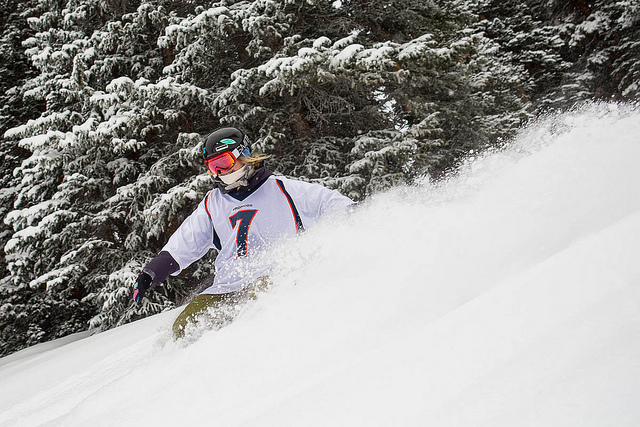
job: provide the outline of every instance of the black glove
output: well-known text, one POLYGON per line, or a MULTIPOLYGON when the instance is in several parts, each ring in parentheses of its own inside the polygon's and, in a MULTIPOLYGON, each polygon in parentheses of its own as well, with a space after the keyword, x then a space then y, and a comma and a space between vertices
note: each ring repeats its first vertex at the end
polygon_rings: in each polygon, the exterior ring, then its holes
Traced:
POLYGON ((148 274, 142 271, 138 277, 137 282, 134 288, 133 298, 136 303, 140 302, 146 291, 150 288, 152 281, 152 277, 148 274))

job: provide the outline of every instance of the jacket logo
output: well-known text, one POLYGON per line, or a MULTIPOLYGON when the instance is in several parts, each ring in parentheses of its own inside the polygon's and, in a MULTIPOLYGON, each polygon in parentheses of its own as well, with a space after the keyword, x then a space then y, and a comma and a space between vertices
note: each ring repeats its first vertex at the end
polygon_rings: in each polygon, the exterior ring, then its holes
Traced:
POLYGON ((250 204, 247 204, 243 205, 237 206, 232 209, 232 211, 234 211, 244 208, 251 207, 254 205, 250 204))

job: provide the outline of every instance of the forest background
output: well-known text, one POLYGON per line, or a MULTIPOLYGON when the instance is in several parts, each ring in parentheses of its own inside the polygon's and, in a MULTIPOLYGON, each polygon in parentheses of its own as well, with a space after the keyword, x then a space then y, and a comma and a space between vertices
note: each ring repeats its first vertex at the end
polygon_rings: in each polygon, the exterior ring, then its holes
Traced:
POLYGON ((253 136, 255 150, 273 155, 266 165, 276 172, 329 186, 359 201, 389 187, 439 179, 454 171, 463 158, 505 145, 518 129, 541 115, 596 100, 637 102, 640 91, 640 0, 534 0, 527 3, 511 0, 349 0, 139 1, 117 0, 5 0, 0 6, 0 168, 0 355, 79 331, 107 329, 177 306, 212 279, 214 251, 137 305, 130 300, 135 277, 212 186, 201 165, 202 138, 220 126, 237 126, 253 136))

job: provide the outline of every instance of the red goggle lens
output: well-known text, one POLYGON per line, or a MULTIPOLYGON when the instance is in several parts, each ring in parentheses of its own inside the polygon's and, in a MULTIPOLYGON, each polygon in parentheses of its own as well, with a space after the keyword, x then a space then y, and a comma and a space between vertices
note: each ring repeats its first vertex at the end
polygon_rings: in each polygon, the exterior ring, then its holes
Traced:
POLYGON ((231 152, 225 152, 215 157, 205 160, 204 164, 209 172, 215 175, 221 172, 226 171, 230 169, 236 164, 236 159, 231 152))

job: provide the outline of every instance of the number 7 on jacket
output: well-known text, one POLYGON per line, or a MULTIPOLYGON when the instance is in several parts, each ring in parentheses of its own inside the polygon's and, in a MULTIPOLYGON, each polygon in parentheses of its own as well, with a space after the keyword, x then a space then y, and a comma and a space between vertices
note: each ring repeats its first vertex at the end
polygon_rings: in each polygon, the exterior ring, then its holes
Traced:
POLYGON ((259 210, 243 210, 239 211, 229 218, 232 228, 236 229, 236 224, 238 225, 236 230, 237 256, 242 257, 246 256, 247 250, 248 231, 252 221, 259 210))

